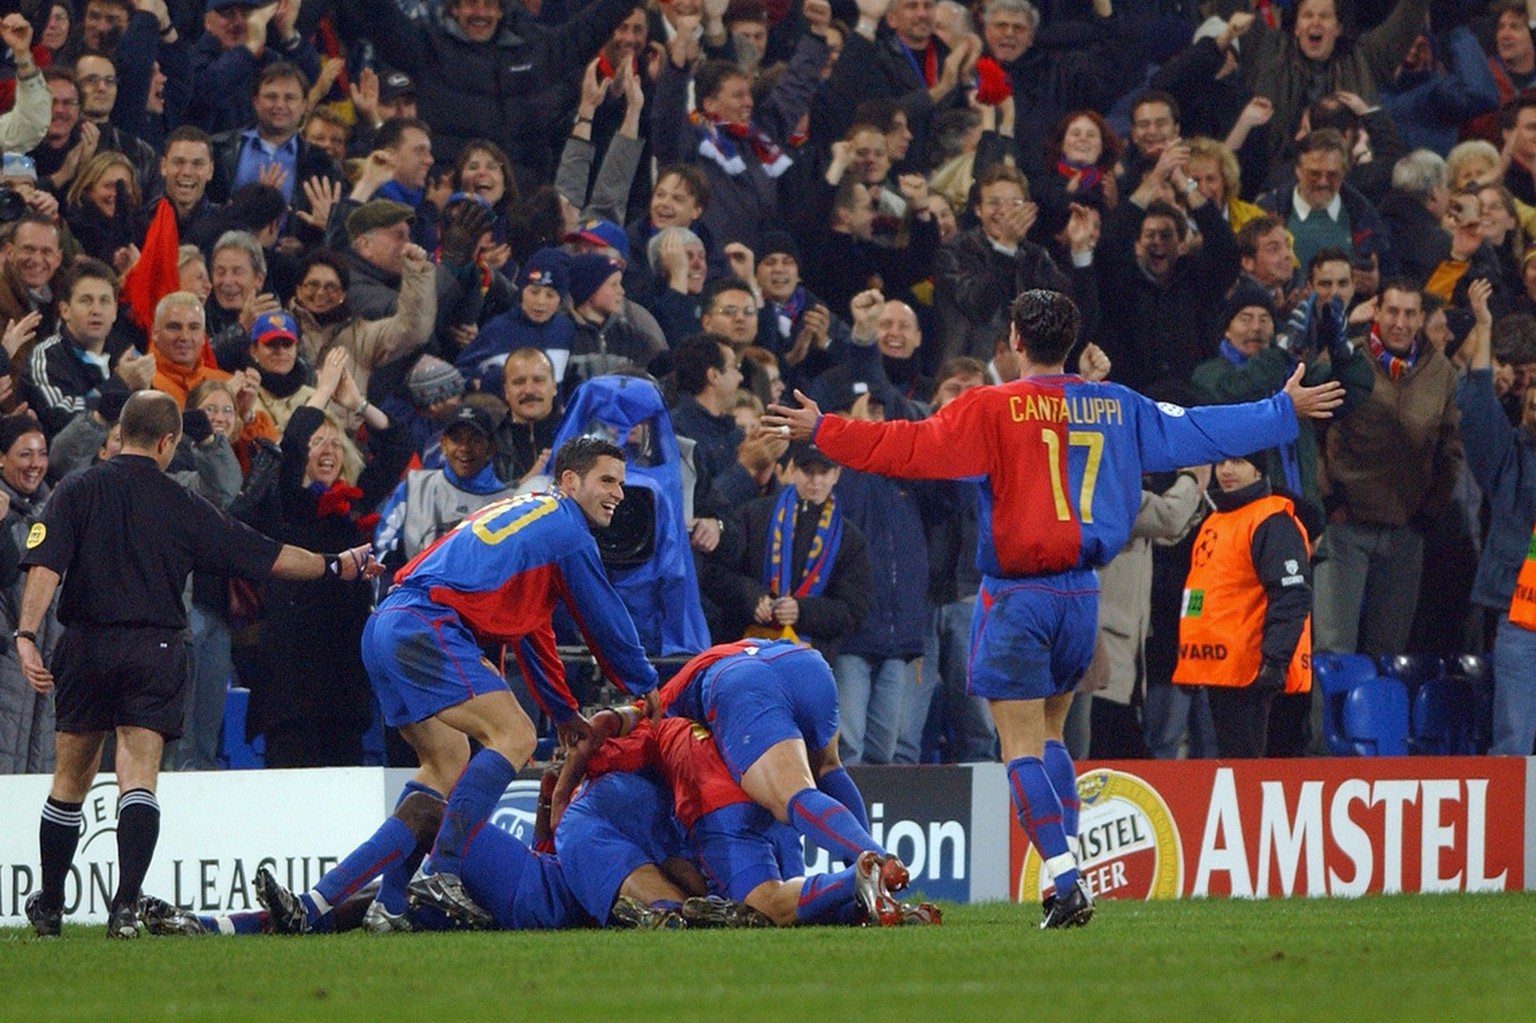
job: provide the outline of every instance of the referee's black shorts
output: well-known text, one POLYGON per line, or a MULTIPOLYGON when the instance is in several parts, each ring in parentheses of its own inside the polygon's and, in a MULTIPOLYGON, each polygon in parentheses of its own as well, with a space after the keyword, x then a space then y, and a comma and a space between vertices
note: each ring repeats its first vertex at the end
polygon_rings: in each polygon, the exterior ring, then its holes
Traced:
POLYGON ((134 726, 156 731, 168 740, 181 736, 187 692, 186 656, 182 630, 147 627, 92 627, 72 626, 65 629, 55 651, 51 668, 56 684, 56 730, 67 733, 107 732, 118 726, 134 726))

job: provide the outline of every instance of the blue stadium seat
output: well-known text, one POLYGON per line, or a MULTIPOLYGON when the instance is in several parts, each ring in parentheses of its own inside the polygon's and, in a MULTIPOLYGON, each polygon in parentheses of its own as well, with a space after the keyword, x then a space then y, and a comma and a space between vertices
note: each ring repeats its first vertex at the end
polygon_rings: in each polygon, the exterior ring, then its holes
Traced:
POLYGON ((1492 666, 1488 659, 1478 655, 1466 654, 1446 660, 1445 673, 1448 679, 1464 681, 1469 687, 1472 695, 1472 753, 1480 755, 1486 753, 1491 744, 1492 734, 1493 678, 1492 666))
POLYGON ((1342 730, 1353 754, 1360 756, 1402 756, 1408 754, 1409 711, 1407 690, 1398 679, 1378 679, 1355 686, 1347 692, 1343 700, 1342 730))
POLYGON ((1324 695, 1324 731, 1329 753, 1336 756, 1356 755, 1351 745, 1343 729, 1343 709, 1345 698, 1352 689, 1378 678, 1377 664, 1368 656, 1359 654, 1338 654, 1322 653, 1313 655, 1312 662, 1315 683, 1324 695))
POLYGON ((1411 696, 1410 749, 1414 754, 1433 755, 1468 755, 1476 752, 1476 702, 1471 685, 1463 679, 1441 678, 1421 684, 1411 696))
POLYGON ((1428 654, 1398 654, 1381 656, 1379 663, 1380 674, 1386 677, 1397 678, 1406 686, 1411 696, 1420 686, 1443 677, 1444 663, 1438 655, 1428 654))
POLYGON ((228 769, 259 769, 264 767, 264 737, 258 736, 252 744, 245 741, 245 726, 251 691, 241 687, 231 687, 227 694, 220 744, 219 760, 221 767, 228 769))

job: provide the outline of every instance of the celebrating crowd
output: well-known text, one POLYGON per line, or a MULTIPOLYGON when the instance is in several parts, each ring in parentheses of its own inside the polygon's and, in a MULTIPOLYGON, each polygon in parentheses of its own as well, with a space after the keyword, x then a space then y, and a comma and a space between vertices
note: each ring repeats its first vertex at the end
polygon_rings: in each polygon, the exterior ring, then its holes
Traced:
MULTIPOLYGON (((1321 742, 1298 652, 1489 653, 1496 669, 1494 753, 1529 754, 1536 739, 1531 633, 1512 612, 1536 513, 1536 195, 1536 3, 1407 0, 1178 3, 884 0, 360 0, 27 0, 1 20, 0 323, 8 366, 0 381, 0 609, 18 629, 24 553, 59 481, 121 449, 118 415, 136 391, 164 391, 183 409, 183 438, 169 468, 178 481, 268 537, 314 551, 373 547, 391 569, 404 567, 467 516, 513 493, 546 490, 566 411, 598 379, 621 377, 665 406, 677 463, 654 507, 678 518, 677 589, 646 606, 618 583, 648 655, 690 654, 746 636, 807 642, 833 667, 843 764, 994 759, 999 738, 966 669, 984 513, 974 481, 900 480, 853 469, 759 420, 796 393, 852 420, 925 420, 975 388, 1019 378, 1009 304, 1031 288, 1070 295, 1082 323, 1065 368, 1179 407, 1269 399, 1303 366, 1306 385, 1343 385, 1333 419, 1303 421, 1293 443, 1145 479, 1133 542, 1104 571, 1099 645, 1065 730, 1075 756, 1298 755, 1321 742), (1228 625, 1253 658, 1202 665, 1228 625), (1261 596, 1259 611, 1239 614, 1213 595, 1261 596)), ((190 698, 172 767, 214 768, 230 676, 251 691, 247 729, 277 766, 357 764, 374 708, 360 649, 379 592, 345 581, 249 580, 198 570, 188 591, 190 698)), ((9 646, 0 651, 0 772, 52 770, 54 710, 9 646)), ((1093 487, 1074 433, 1061 457, 1076 467, 1037 485, 1093 487)), ((31 642, 49 660, 61 630, 51 611, 31 642)))

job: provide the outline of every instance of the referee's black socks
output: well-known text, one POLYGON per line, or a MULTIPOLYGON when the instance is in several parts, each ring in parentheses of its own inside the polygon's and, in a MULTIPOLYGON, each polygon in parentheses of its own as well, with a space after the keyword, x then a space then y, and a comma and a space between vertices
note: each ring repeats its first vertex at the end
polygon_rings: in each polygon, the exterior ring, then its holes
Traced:
POLYGON ((62 911, 64 902, 64 886, 77 846, 83 822, 82 802, 63 802, 49 796, 42 810, 39 834, 42 904, 44 911, 62 911))
POLYGON ((122 793, 118 803, 117 835, 118 851, 119 883, 112 906, 136 906, 141 893, 141 888, 157 843, 160 824, 160 809, 154 793, 146 789, 138 788, 122 793))

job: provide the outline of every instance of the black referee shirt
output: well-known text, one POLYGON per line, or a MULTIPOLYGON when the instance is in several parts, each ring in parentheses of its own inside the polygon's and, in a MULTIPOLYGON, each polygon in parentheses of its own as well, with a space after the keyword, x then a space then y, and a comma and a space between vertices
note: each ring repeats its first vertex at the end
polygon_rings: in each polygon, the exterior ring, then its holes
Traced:
POLYGON ((164 473, 152 458, 134 455, 123 455, 66 477, 55 490, 41 522, 31 527, 22 561, 24 567, 43 566, 63 576, 58 618, 64 625, 184 628, 187 622, 182 594, 189 574, 195 569, 265 580, 282 545, 220 512, 204 498, 188 491, 164 473))

